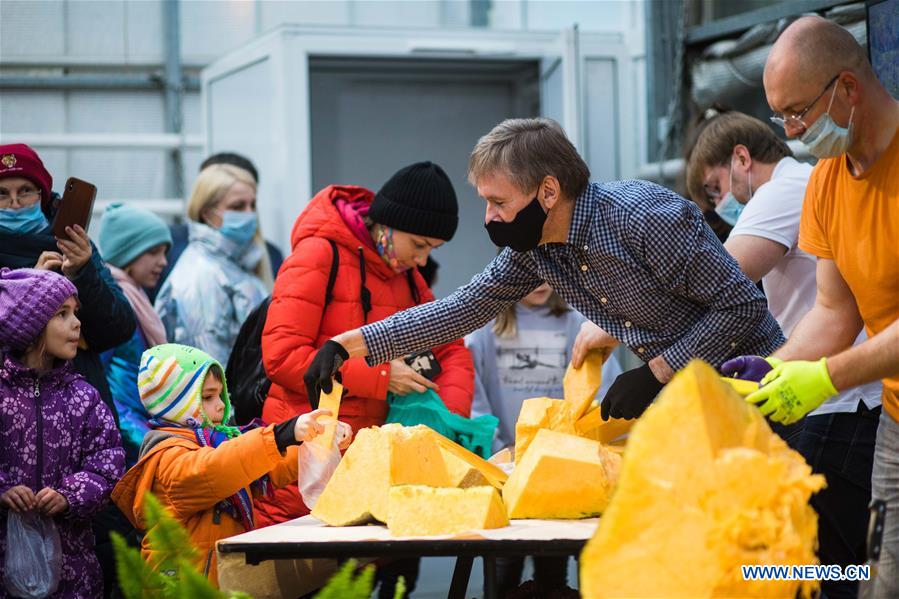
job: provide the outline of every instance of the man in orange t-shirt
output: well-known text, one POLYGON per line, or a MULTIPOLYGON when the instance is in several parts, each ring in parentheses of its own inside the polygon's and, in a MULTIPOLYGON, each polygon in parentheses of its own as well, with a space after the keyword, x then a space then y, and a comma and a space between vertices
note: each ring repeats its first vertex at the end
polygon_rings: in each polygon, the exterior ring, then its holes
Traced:
POLYGON ((788 137, 798 137, 819 160, 811 176, 804 201, 799 240, 800 248, 818 257, 816 304, 795 328, 786 344, 766 360, 774 368, 762 379, 763 387, 747 398, 773 420, 787 424, 797 421, 839 391, 882 378, 884 387, 883 407, 876 440, 872 480, 872 497, 887 502, 886 528, 875 590, 877 597, 899 597, 899 105, 876 78, 864 51, 848 31, 819 17, 802 17, 785 30, 772 49, 763 74, 768 103, 777 114, 772 120, 784 127, 788 137), (870 340, 855 347, 851 344, 864 324, 870 340))

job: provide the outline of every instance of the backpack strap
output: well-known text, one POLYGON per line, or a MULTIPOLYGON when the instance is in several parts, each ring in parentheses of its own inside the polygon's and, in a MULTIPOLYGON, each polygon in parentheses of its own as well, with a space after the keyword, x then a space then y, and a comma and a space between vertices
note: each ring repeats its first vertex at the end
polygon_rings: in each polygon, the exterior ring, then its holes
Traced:
POLYGON ((368 314, 372 309, 371 294, 366 285, 366 270, 365 265, 364 250, 362 246, 359 246, 358 249, 360 274, 361 280, 360 299, 363 311, 364 323, 368 325, 368 314))
POLYGON ((328 240, 332 250, 332 262, 326 289, 325 300, 325 307, 330 304, 333 294, 333 290, 337 275, 339 264, 339 257, 337 245, 333 240, 329 239, 328 240))
POLYGON ((415 282, 413 271, 414 269, 410 269, 406 271, 407 279, 408 284, 414 301, 416 305, 420 304, 421 300, 417 286, 415 282))

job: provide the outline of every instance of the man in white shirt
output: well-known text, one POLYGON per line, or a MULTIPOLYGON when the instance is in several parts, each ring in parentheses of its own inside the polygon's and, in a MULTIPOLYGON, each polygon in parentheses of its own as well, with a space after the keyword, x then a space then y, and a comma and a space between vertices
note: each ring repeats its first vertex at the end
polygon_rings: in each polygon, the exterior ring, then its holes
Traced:
MULTIPOLYGON (((734 227, 724 245, 750 279, 762 282, 770 310, 788 338, 798 322, 814 306, 816 294, 816 258, 797 247, 804 194, 813 167, 795 160, 788 146, 763 122, 739 112, 708 112, 687 160, 687 184, 692 199, 711 201, 720 217, 734 227)), ((881 409, 881 384, 877 382, 850 389, 828 400, 798 423, 789 427, 773 426, 793 448, 803 455, 815 471, 825 475, 829 486, 811 500, 819 515, 819 551, 822 564, 863 564, 875 438, 881 409)), ((857 595, 855 582, 825 582, 822 589, 828 598, 857 595)), ((723 364, 722 372, 744 370, 743 364, 723 364)), ((855 344, 866 340, 863 331, 855 344)))

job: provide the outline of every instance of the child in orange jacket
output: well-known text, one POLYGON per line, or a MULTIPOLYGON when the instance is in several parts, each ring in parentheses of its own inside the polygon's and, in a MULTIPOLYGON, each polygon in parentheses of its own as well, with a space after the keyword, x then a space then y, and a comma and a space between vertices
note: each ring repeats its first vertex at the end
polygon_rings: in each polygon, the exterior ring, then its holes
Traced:
MULTIPOLYGON (((254 529, 253 496, 296 481, 298 474, 297 446, 323 432, 324 427, 316 418, 331 414, 326 410, 316 410, 275 425, 263 426, 257 420, 242 428, 228 426, 231 410, 223 368, 207 354, 197 349, 177 344, 163 344, 147 350, 142 357, 138 380, 141 401, 151 416, 150 427, 141 447, 139 461, 116 486, 112 494, 113 500, 135 527, 143 530, 143 499, 146 491, 151 491, 187 530, 200 555, 198 568, 217 585, 215 546, 216 541, 254 529)), ((337 435, 343 447, 348 445, 351 437, 349 426, 340 422, 337 435)), ((143 554, 146 559, 150 553, 144 538, 143 554)))

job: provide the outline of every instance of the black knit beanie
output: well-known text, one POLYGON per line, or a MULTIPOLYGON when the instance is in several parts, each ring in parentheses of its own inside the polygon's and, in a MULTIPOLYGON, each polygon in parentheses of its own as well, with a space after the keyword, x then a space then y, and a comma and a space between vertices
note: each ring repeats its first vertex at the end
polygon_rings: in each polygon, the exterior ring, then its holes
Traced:
POLYGON ((441 167, 430 162, 419 162, 401 169, 390 178, 376 195, 369 211, 369 217, 375 222, 408 233, 450 241, 458 225, 458 206, 456 196, 451 182, 441 167))

